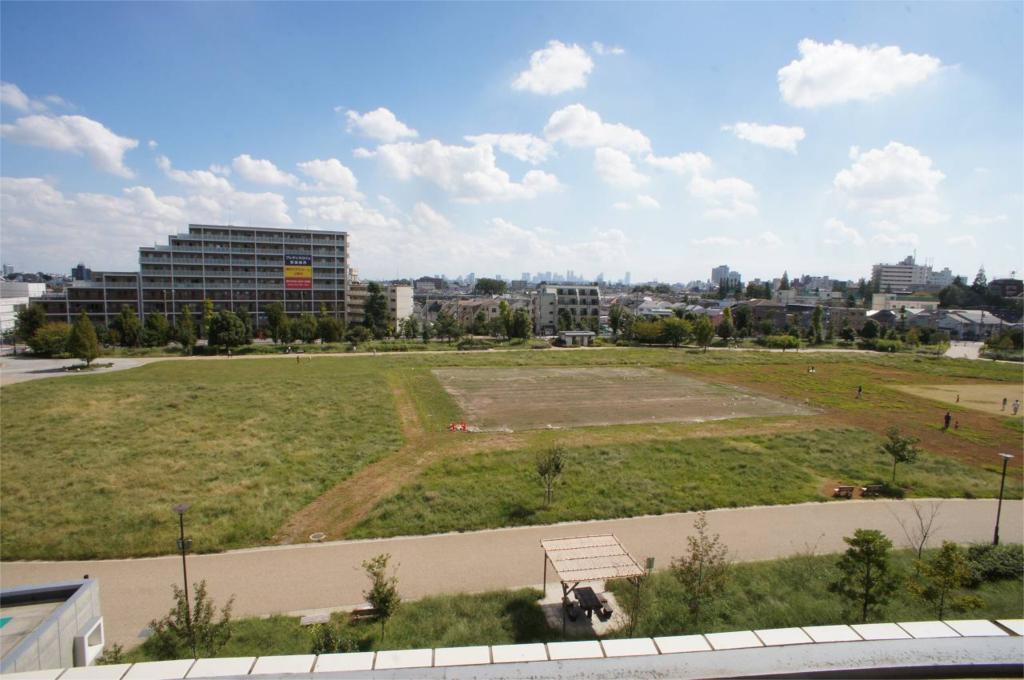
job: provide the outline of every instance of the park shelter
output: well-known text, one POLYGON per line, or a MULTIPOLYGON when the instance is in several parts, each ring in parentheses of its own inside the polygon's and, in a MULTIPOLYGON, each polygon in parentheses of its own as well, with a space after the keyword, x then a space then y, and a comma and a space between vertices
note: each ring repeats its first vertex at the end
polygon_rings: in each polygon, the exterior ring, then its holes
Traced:
POLYGON ((549 561, 563 587, 565 596, 581 583, 603 581, 618 579, 634 579, 644 575, 645 571, 624 548, 615 536, 610 534, 541 540, 541 545, 545 553, 544 570, 544 587, 546 592, 547 569, 549 561))

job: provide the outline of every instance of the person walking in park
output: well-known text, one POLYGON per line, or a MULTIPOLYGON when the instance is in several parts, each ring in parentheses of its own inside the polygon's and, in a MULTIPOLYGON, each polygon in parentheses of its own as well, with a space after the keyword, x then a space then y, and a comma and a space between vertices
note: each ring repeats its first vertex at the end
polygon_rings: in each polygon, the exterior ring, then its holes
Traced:
POLYGON ((863 389, 861 385, 859 385, 857 390, 857 394, 856 399, 860 399, 862 395, 863 389))
POLYGON ((1007 404, 1007 398, 1004 397, 1002 401, 1001 411, 1005 411, 1007 404))
POLYGON ((947 411, 944 417, 944 423, 943 430, 948 430, 949 428, 952 417, 949 411, 947 411))
POLYGON ((1013 403, 1012 409, 1012 413, 1015 417, 1017 415, 1020 408, 1020 401, 1019 399, 1015 399, 1013 403))

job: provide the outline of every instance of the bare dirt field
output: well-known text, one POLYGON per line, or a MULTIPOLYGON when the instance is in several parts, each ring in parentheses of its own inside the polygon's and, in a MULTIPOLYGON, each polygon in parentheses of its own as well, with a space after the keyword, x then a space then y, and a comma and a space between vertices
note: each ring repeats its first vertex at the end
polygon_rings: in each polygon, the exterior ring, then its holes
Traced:
MULTIPOLYGON (((1024 401, 1024 385, 1009 383, 997 384, 919 385, 910 385, 894 386, 899 390, 917 396, 938 401, 965 408, 1012 417, 1012 405, 1015 399, 1024 401), (1003 407, 1003 398, 1007 399, 1005 409, 1003 407)), ((1018 412, 1018 417, 1024 416, 1024 408, 1018 412)))
POLYGON ((811 415, 814 411, 797 405, 766 397, 738 388, 721 386, 653 368, 603 368, 455 368, 437 369, 432 372, 458 404, 470 426, 483 431, 503 431, 637 423, 692 422, 748 417, 811 415))

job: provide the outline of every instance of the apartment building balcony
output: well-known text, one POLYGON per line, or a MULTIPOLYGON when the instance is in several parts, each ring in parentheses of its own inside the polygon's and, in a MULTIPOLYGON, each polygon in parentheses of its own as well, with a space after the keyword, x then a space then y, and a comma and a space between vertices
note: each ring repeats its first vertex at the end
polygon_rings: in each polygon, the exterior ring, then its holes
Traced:
POLYGON ((179 257, 175 257, 172 263, 176 266, 180 264, 203 264, 204 262, 203 258, 179 257))

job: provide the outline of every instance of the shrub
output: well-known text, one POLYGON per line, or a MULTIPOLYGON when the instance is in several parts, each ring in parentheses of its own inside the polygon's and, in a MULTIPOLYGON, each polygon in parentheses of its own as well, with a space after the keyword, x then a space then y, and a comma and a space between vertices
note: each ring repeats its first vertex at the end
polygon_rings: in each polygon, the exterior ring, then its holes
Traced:
POLYGON ((1024 573, 1024 546, 1017 544, 1007 544, 996 546, 985 544, 979 544, 968 547, 967 557, 971 572, 970 586, 975 588, 983 582, 1008 579, 1020 579, 1024 573))
POLYGON ((70 335, 71 327, 65 322, 47 322, 40 326, 27 341, 33 353, 40 356, 53 356, 63 354, 67 351, 67 346, 70 335))
POLYGON ((487 340, 471 338, 467 338, 462 340, 456 345, 458 350, 467 350, 490 349, 494 347, 494 343, 487 340))
POLYGON ((773 349, 794 349, 799 348, 800 344, 799 339, 791 335, 771 335, 755 339, 758 344, 773 349))

